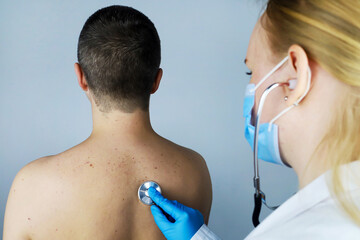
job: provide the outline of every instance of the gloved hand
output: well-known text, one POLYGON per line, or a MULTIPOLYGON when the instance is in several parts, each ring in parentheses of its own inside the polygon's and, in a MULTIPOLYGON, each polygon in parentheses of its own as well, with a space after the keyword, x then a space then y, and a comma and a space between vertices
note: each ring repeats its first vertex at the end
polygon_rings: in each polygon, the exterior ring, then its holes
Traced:
POLYGON ((204 220, 202 214, 197 210, 188 207, 176 201, 171 201, 165 198, 154 188, 150 186, 148 193, 150 197, 157 205, 151 205, 151 211, 154 217, 155 222, 161 231, 168 240, 190 240, 200 228, 204 224, 204 220), (166 216, 163 211, 173 218, 174 222, 166 216))

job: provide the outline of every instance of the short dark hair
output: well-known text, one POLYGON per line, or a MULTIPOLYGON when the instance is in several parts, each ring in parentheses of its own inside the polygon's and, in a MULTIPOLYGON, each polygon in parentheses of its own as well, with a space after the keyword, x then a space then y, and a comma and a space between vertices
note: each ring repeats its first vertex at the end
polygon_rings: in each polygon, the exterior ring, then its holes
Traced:
POLYGON ((99 106, 101 111, 107 112, 115 109, 127 112, 132 112, 136 109, 148 110, 151 91, 154 82, 159 69, 161 58, 160 40, 156 28, 149 18, 142 13, 130 7, 115 5, 98 10, 88 18, 83 27, 79 37, 77 54, 79 63, 83 71, 90 90, 93 94, 97 106, 99 106))

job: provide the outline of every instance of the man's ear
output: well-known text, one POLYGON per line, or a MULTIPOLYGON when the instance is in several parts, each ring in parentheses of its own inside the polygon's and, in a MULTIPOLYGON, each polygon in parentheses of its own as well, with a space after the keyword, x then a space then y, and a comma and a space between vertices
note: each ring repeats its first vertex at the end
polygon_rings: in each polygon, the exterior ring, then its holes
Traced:
POLYGON ((308 57, 304 49, 300 45, 295 44, 290 47, 288 51, 289 61, 288 59, 291 70, 291 75, 295 77, 288 79, 289 87, 286 92, 288 98, 287 101, 287 105, 289 106, 293 104, 301 98, 305 93, 308 86, 308 70, 309 64, 308 57))
POLYGON ((88 86, 87 82, 85 78, 85 76, 82 69, 81 70, 81 65, 80 67, 79 63, 75 63, 74 65, 75 71, 77 78, 79 86, 86 92, 88 91, 88 86))
POLYGON ((154 82, 152 87, 151 94, 154 94, 158 89, 163 75, 163 71, 160 67, 159 69, 154 82))

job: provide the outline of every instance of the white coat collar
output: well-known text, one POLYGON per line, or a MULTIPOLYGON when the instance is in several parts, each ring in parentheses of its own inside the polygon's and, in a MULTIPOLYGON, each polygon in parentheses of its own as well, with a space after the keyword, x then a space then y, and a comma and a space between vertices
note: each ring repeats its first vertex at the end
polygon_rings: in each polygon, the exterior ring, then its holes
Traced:
MULTIPOLYGON (((331 193, 328 187, 327 183, 331 184, 331 172, 329 171, 320 176, 314 180, 286 201, 271 214, 244 239, 249 239, 258 235, 266 231, 282 225, 284 223, 316 205, 317 204, 331 197, 331 193)), ((360 188, 355 182, 359 182, 359 178, 354 174, 355 170, 358 173, 360 169, 360 161, 355 161, 342 167, 341 166, 342 176, 346 191, 352 191, 360 188)))

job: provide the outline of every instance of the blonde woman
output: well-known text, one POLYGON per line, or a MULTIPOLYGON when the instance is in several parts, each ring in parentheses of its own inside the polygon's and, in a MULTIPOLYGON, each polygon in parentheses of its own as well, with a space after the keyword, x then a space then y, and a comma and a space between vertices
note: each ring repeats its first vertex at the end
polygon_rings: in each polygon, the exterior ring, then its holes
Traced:
MULTIPOLYGON (((254 137, 254 117, 258 110, 260 99, 263 103, 258 142, 258 157, 263 160, 292 167, 298 176, 300 190, 277 209, 249 234, 245 239, 360 239, 360 109, 360 0, 269 0, 265 11, 255 26, 251 37, 245 62, 250 70, 251 80, 247 88, 244 102, 245 136, 252 146, 254 137)), ((167 239, 219 239, 207 228, 199 211, 187 207, 175 201, 170 201, 164 198, 155 189, 149 188, 149 194, 156 204, 151 207, 155 221, 167 239), (169 220, 162 212, 168 213, 173 219, 169 220)))

